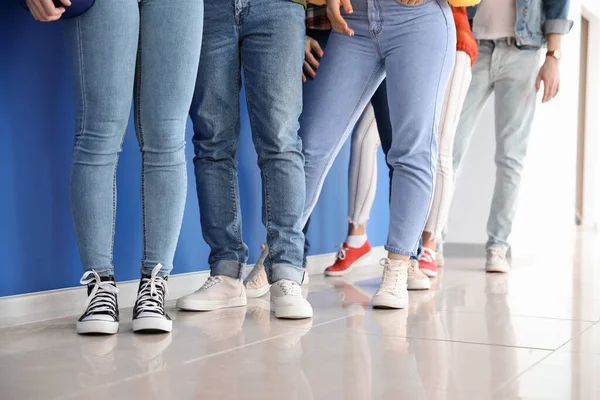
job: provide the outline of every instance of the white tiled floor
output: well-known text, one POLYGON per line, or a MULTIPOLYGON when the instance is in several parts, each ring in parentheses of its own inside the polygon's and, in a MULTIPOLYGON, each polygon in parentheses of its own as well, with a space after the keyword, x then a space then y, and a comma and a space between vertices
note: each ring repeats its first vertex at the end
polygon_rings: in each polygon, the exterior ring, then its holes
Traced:
POLYGON ((170 308, 175 327, 171 335, 135 335, 131 332, 130 309, 123 310, 124 321, 119 334, 111 337, 84 337, 74 334, 75 317, 0 330, 0 399, 222 399, 360 399, 474 399, 600 399, 600 318, 599 263, 552 259, 530 263, 517 263, 510 275, 484 274, 482 259, 450 259, 431 292, 412 292, 410 309, 397 311, 373 310, 367 304, 377 287, 381 266, 358 269, 345 279, 311 278, 309 298, 316 312, 313 321, 278 321, 268 311, 268 299, 252 299, 247 307, 207 313, 186 313, 170 308))

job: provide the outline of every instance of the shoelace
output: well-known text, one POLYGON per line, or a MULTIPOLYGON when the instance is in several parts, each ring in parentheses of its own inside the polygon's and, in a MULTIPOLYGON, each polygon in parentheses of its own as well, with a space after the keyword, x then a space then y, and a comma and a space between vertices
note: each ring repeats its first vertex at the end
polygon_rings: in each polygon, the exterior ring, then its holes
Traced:
POLYGON ((297 296, 302 296, 301 288, 300 287, 296 282, 287 280, 281 280, 277 282, 278 285, 281 289, 284 294, 284 295, 297 296))
POLYGON ((395 292, 401 288, 402 284, 406 282, 407 277, 403 270, 399 268, 394 268, 390 263, 388 259, 384 259, 379 262, 384 268, 380 289, 383 291, 395 292))
POLYGON ((409 265, 408 270, 409 274, 413 274, 418 272, 418 262, 416 262, 413 260, 412 259, 409 263, 409 265))
POLYGON ((138 313, 147 312, 153 312, 163 314, 164 312, 164 298, 167 292, 167 282, 163 277, 158 275, 162 267, 162 264, 157 264, 153 269, 150 277, 142 278, 142 285, 138 295, 137 306, 136 308, 138 313))
POLYGON ((208 278, 202 286, 201 289, 207 289, 221 282, 222 281, 221 277, 217 276, 209 276, 208 278))
POLYGON ((341 260, 345 260, 346 256, 347 248, 343 242, 342 244, 341 244, 335 247, 339 247, 339 250, 337 254, 337 259, 341 260))
POLYGON ((491 262, 496 263, 505 259, 505 256, 503 251, 496 249, 489 249, 488 252, 489 252, 489 256, 488 258, 491 262))
POLYGON ((84 313, 89 314, 103 312, 107 312, 114 313, 117 308, 116 295, 120 290, 110 281, 102 281, 100 277, 95 270, 91 270, 84 273, 79 282, 83 285, 88 285, 92 283, 93 287, 86 301, 84 308, 84 313))

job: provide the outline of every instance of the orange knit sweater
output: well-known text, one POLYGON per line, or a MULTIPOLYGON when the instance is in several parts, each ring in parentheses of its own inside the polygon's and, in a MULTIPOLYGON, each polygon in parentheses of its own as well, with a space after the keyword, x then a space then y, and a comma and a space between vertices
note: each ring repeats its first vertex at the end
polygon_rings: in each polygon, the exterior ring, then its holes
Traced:
POLYGON ((452 7, 453 15, 456 27, 457 41, 457 51, 463 51, 469 55, 471 59, 471 65, 473 66, 476 60, 478 53, 478 48, 477 43, 472 33, 467 15, 466 8, 464 7, 452 7))

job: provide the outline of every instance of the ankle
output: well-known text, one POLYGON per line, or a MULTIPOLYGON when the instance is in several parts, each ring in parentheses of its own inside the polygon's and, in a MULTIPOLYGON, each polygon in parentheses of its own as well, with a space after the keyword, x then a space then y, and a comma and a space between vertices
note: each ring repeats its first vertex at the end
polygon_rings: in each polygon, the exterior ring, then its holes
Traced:
POLYGON ((362 234, 364 235, 349 235, 346 240, 346 244, 350 247, 355 248, 359 248, 363 246, 367 241, 368 239, 366 234, 362 234))

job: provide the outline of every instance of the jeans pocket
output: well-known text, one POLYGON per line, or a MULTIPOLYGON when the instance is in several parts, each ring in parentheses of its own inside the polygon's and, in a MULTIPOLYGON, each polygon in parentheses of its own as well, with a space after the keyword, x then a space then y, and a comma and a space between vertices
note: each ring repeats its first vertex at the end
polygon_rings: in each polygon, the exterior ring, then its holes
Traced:
POLYGON ((397 4, 403 7, 410 8, 418 8, 423 6, 435 0, 423 0, 420 4, 414 5, 410 5, 402 3, 401 0, 394 0, 397 4))

